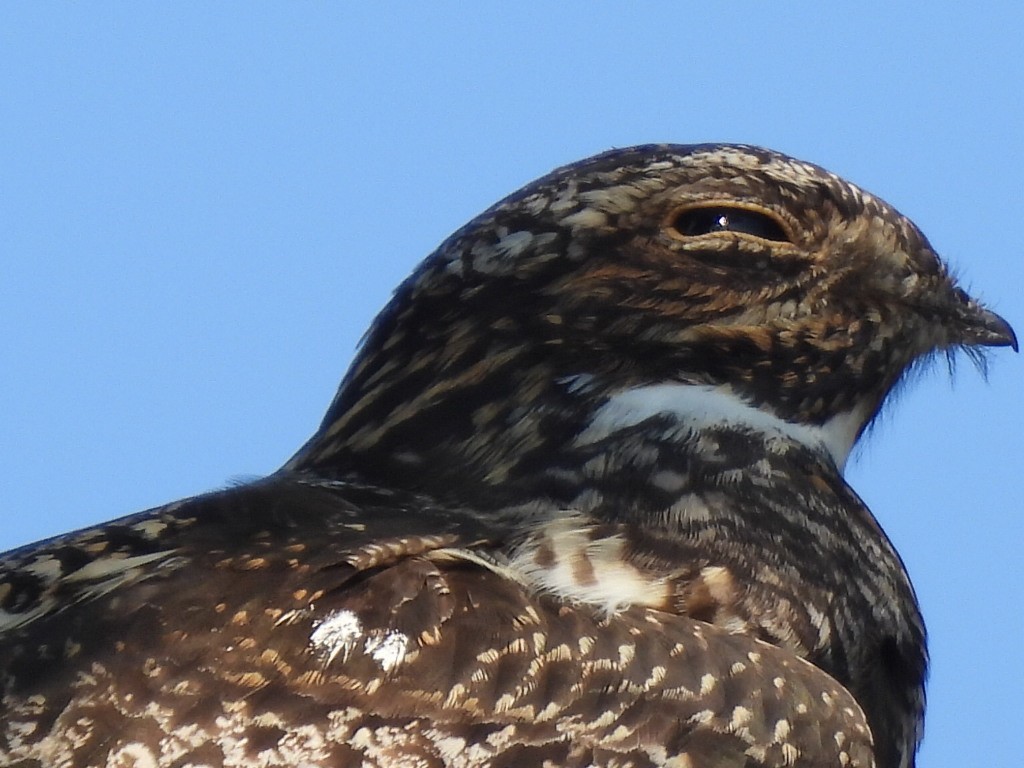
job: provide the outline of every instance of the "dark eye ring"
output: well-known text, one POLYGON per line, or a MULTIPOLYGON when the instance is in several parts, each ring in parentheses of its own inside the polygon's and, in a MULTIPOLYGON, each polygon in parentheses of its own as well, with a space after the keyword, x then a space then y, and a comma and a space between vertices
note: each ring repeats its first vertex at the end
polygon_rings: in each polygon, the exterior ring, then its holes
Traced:
POLYGON ((760 210, 740 206, 723 204, 687 207, 673 214, 667 224, 674 234, 685 237, 693 237, 721 232, 735 232, 771 241, 782 242, 792 242, 786 230, 776 217, 760 210))

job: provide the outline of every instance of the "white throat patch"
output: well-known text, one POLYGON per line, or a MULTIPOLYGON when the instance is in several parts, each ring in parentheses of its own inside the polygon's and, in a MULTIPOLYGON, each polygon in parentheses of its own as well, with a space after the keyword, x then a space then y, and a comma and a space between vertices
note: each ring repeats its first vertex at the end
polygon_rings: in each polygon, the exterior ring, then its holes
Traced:
POLYGON ((598 441, 622 429, 637 425, 652 417, 670 415, 677 419, 681 427, 698 431, 703 427, 734 426, 764 435, 768 439, 793 440, 831 458, 839 470, 843 471, 865 416, 859 409, 838 415, 821 425, 812 425, 790 422, 772 413, 750 405, 728 388, 707 385, 655 384, 626 390, 613 395, 595 413, 590 425, 577 437, 577 443, 585 445, 598 441))

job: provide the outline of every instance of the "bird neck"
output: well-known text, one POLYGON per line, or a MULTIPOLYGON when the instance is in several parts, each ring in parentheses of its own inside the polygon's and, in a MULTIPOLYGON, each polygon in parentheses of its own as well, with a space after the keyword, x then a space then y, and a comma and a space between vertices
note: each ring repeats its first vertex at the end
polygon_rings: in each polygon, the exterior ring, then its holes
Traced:
POLYGON ((617 389, 592 374, 555 376, 532 367, 522 370, 499 369, 469 386, 434 394, 434 401, 421 403, 422 393, 386 407, 374 396, 352 397, 342 392, 336 402, 350 401, 335 420, 329 419, 284 469, 332 479, 351 478, 405 488, 462 504, 499 508, 539 500, 580 506, 600 487, 630 508, 666 506, 688 483, 688 467, 709 457, 738 471, 761 460, 765 452, 783 453, 790 447, 804 448, 839 474, 869 413, 855 410, 835 416, 822 424, 800 424, 750 404, 726 386, 676 383, 643 384, 617 389), (725 456, 723 452, 732 445, 746 449, 725 456))
POLYGON ((820 424, 799 422, 780 417, 769 409, 753 406, 729 387, 696 384, 662 383, 626 389, 611 396, 593 413, 589 426, 577 437, 576 443, 596 442, 648 422, 667 419, 674 425, 671 431, 676 436, 698 435, 709 430, 724 429, 748 435, 757 443, 795 442, 830 460, 842 472, 854 444, 868 417, 869 408, 858 408, 837 414, 820 424))

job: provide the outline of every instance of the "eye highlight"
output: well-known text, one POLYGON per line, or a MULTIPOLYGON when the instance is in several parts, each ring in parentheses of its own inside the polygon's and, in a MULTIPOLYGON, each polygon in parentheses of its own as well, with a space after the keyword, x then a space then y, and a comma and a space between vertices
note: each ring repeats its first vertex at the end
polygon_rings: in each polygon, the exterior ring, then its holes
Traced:
POLYGON ((718 204, 699 207, 685 208, 670 217, 668 225, 674 234, 685 237, 691 237, 723 232, 735 232, 771 241, 782 242, 791 242, 790 238, 780 222, 773 216, 759 210, 736 206, 718 204))

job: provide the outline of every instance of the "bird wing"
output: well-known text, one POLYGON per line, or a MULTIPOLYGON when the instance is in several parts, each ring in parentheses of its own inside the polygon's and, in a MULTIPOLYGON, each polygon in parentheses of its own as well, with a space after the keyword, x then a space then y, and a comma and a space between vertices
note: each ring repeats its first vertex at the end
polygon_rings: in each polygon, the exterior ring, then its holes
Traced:
POLYGON ((503 526, 469 510, 447 508, 427 500, 349 484, 311 485, 275 479, 204 496, 10 553, 0 572, 0 691, 0 765, 31 759, 43 765, 304 765, 589 766, 872 766, 871 739, 863 714, 851 695, 826 673, 780 648, 683 616, 635 607, 611 614, 537 594, 517 579, 498 555, 503 526))

